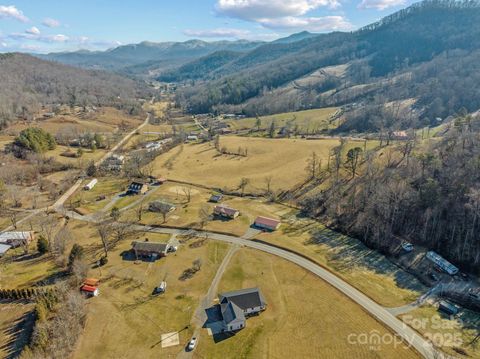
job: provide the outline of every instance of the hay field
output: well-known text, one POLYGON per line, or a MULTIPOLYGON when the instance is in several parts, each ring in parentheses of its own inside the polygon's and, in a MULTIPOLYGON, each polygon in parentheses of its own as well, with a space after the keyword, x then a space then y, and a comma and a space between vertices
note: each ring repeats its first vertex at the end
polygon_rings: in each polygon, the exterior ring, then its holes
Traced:
MULTIPOLYGON (((130 260, 122 260, 121 253, 130 248, 130 242, 124 242, 109 254, 109 264, 101 268, 101 273, 96 268, 89 274, 101 278, 100 297, 89 299, 88 308, 89 312, 85 330, 78 344, 73 358, 90 358, 92 353, 100 358, 162 358, 173 357, 184 348, 192 333, 192 328, 187 328, 201 296, 205 294, 215 273, 227 250, 227 245, 210 241, 197 248, 191 248, 187 245, 181 246, 176 254, 172 254, 155 262, 144 262, 136 263, 130 260), (178 278, 184 270, 192 266, 192 260, 201 259, 203 263, 201 270, 191 278, 181 282, 178 278), (161 334, 179 332, 180 345, 163 349, 161 343, 161 334), (152 290, 163 280, 167 280, 167 290, 165 294, 151 297, 152 290)), ((147 233, 149 240, 159 241, 147 233)))
POLYGON ((108 133, 115 132, 121 125, 130 128, 137 126, 143 120, 139 117, 132 117, 127 115, 123 112, 113 108, 101 108, 96 112, 85 116, 77 113, 69 113, 61 114, 51 118, 45 119, 40 119, 33 121, 18 121, 14 123, 2 132, 11 135, 16 135, 22 130, 28 127, 39 127, 54 135, 64 131, 76 133, 92 132, 103 133, 108 133))
MULTIPOLYGON (((154 163, 154 174, 165 177, 218 188, 236 190, 242 178, 246 178, 250 180, 244 192, 264 192, 266 177, 272 177, 271 187, 277 190, 281 189, 286 190, 304 181, 307 176, 306 171, 307 161, 314 151, 322 161, 322 165, 326 169, 329 151, 340 143, 338 139, 311 140, 299 139, 271 139, 231 136, 225 136, 220 139, 221 147, 225 146, 229 151, 236 152, 239 147, 248 149, 248 156, 244 157, 229 155, 220 155, 210 143, 197 144, 189 144, 174 148, 158 157, 154 163)), ((357 146, 363 147, 363 141, 349 141, 345 151, 352 147, 357 146)), ((375 145, 376 141, 369 141, 367 146, 371 147, 375 145)))
POLYGON ((246 327, 235 335, 224 340, 215 342, 203 329, 195 357, 200 358, 334 358, 418 358, 417 353, 400 347, 395 349, 393 345, 381 345, 377 347, 349 343, 348 338, 349 334, 369 333, 374 330, 383 335, 388 331, 367 314, 357 305, 314 275, 295 265, 270 255, 248 249, 240 249, 232 260, 221 281, 219 291, 225 291, 258 286, 264 294, 268 308, 258 316, 248 319, 246 327))
MULTIPOLYGON (((296 125, 303 132, 314 132, 329 129, 336 128, 337 124, 334 122, 330 122, 331 117, 338 111, 338 108, 333 107, 331 108, 325 108, 283 113, 265 116, 260 116, 261 124, 260 129, 267 130, 273 120, 277 128, 283 127, 290 121, 292 125, 292 130, 296 125)), ((234 120, 228 120, 227 122, 232 130, 244 130, 256 128, 256 118, 244 118, 246 119, 234 120)))

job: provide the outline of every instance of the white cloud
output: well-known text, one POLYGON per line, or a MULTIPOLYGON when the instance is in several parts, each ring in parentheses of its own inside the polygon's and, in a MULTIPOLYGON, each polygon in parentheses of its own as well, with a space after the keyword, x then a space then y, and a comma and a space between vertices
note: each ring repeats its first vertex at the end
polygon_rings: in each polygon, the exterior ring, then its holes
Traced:
POLYGON ((5 47, 3 48, 8 47, 7 43, 3 42, 0 42, 0 47, 5 47))
POLYGON ((58 27, 62 24, 59 21, 52 18, 45 18, 42 23, 44 26, 52 28, 58 27))
POLYGON ((35 26, 31 27, 32 28, 26 30, 25 32, 29 34, 38 35, 40 34, 40 30, 36 27, 35 26))
POLYGON ((353 26, 347 19, 342 16, 307 17, 294 17, 291 16, 274 19, 259 19, 258 22, 267 28, 279 30, 306 30, 314 32, 337 31, 351 30, 353 26))
MULTIPOLYGON (((335 8, 340 7, 340 0, 217 0, 215 8, 218 14, 247 21, 258 23, 263 27, 269 29, 297 31, 306 30, 316 32, 320 32, 336 30, 349 30, 353 28, 352 24, 343 16, 334 16, 312 17, 305 16, 311 11, 322 7, 335 8)), ((381 0, 362 0, 365 1, 383 1, 381 0)), ((400 1, 398 0, 383 0, 386 1, 400 1)))
POLYGON ((56 42, 61 43, 69 41, 69 37, 65 35, 61 34, 53 35, 44 35, 32 33, 28 32, 29 33, 13 33, 9 35, 9 38, 16 40, 29 40, 47 43, 54 43, 56 42))
POLYGON ((336 8, 340 6, 339 0, 218 0, 215 7, 217 13, 230 17, 237 18, 244 20, 254 21, 261 18, 278 18, 290 16, 299 16, 304 15, 310 11, 322 7, 336 8))
POLYGON ((405 5, 406 1, 404 0, 362 0, 358 7, 360 9, 371 9, 384 10, 391 7, 400 6, 405 5))
POLYGON ((250 31, 240 29, 226 28, 215 28, 217 29, 197 30, 187 29, 182 32, 186 35, 194 37, 203 38, 244 38, 250 36, 250 31))
POLYGON ((23 14, 24 13, 16 8, 16 7, 12 5, 8 6, 0 5, 0 18, 9 18, 17 20, 23 22, 27 22, 30 20, 23 14))
POLYGON ((59 34, 55 35, 47 36, 47 38, 54 42, 65 42, 69 40, 69 37, 65 35, 61 34, 59 34))

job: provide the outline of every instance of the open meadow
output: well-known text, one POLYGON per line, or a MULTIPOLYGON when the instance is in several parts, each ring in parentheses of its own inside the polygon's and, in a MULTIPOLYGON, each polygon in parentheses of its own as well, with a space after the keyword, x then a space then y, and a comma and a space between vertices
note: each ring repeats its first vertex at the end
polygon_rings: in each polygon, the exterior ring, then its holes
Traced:
POLYGON ((377 332, 381 335, 389 332, 354 303, 314 275, 295 265, 270 255, 248 249, 239 249, 232 259, 219 285, 219 292, 254 287, 259 287, 265 298, 268 308, 257 316, 247 319, 246 327, 234 335, 216 339, 208 335, 206 330, 202 330, 198 348, 194 354, 194 358, 358 358, 418 358, 417 353, 400 346, 396 348, 392 345, 383 344, 378 346, 364 345, 349 342, 348 337, 364 333, 377 332))
MULTIPOLYGON (((248 183, 245 189, 245 193, 265 193, 266 179, 271 178, 271 188, 277 190, 287 190, 300 183, 306 182, 307 174, 306 169, 309 158, 314 151, 322 163, 323 168, 326 168, 330 151, 341 142, 337 139, 308 140, 302 139, 271 139, 231 136, 222 136, 220 140, 220 147, 224 147, 231 152, 237 152, 238 148, 247 149, 248 153, 247 157, 234 155, 221 155, 211 143, 193 144, 188 144, 174 148, 158 157, 154 162, 154 174, 160 176, 223 189, 238 190, 242 178, 248 179, 248 183)), ((353 147, 364 147, 364 140, 349 141, 345 147, 345 151, 353 147)), ((377 145, 377 141, 369 141, 366 147, 371 148, 377 145)))
MULTIPOLYGON (((135 261, 127 257, 124 252, 130 250, 130 243, 124 242, 111 251, 108 264, 101 268, 91 270, 90 275, 101 279, 100 297, 88 299, 88 318, 86 327, 73 358, 89 358, 92 351, 99 357, 146 358, 168 357, 182 351, 192 332, 190 321, 201 296, 205 294, 215 273, 227 250, 227 245, 210 241, 197 244, 198 239, 191 239, 190 243, 180 246, 179 251, 153 262, 135 261), (179 332, 180 344, 172 347, 162 348, 161 335, 173 332, 179 332), (201 269, 191 278, 183 280, 179 279, 185 269, 192 267, 192 262, 199 259, 202 264, 201 269), (151 291, 164 280, 168 283, 166 294, 154 296, 151 291)), ((154 242, 167 242, 169 237, 149 234, 144 235, 154 242)))
MULTIPOLYGON (((325 130, 336 128, 339 124, 333 119, 340 109, 331 107, 333 108, 325 108, 283 113, 265 116, 260 116, 260 131, 267 131, 273 120, 277 129, 286 126, 288 123, 293 131, 296 126, 301 133, 316 133, 325 130)), ((230 120, 226 121, 232 130, 248 130, 257 129, 257 118, 244 118, 246 119, 230 120)))
POLYGON ((10 135, 17 135, 19 132, 28 127, 39 127, 54 135, 61 133, 75 133, 79 134, 87 132, 96 133, 111 133, 117 131, 120 127, 127 128, 132 128, 138 125, 143 118, 130 116, 119 110, 112 108, 101 108, 94 112, 86 114, 81 113, 79 109, 75 112, 65 109, 64 112, 50 118, 41 118, 31 121, 17 121, 4 130, 3 132, 10 135))

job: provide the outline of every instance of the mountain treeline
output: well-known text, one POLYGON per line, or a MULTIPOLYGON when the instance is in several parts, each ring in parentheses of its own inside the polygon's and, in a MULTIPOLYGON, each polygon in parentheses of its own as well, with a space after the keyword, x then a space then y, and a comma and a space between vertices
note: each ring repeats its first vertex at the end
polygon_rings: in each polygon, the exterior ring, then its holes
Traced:
MULTIPOLYGON (((472 84, 470 73, 476 72, 480 39, 480 2, 473 1, 428 0, 411 6, 376 23, 351 33, 333 33, 315 36, 292 43, 265 44, 211 72, 205 74, 203 78, 212 80, 198 83, 181 91, 177 100, 193 113, 224 111, 242 112, 250 116, 327 106, 360 105, 380 105, 386 102, 415 98, 415 118, 425 125, 438 117, 444 118, 464 108, 471 109, 478 105, 475 90, 467 86, 472 84), (327 86, 322 82, 304 87, 295 86, 295 82, 325 67, 347 65, 347 71, 329 76, 327 83, 335 86, 327 86), (295 88, 291 91, 282 91, 288 86, 295 88), (275 53, 275 58, 269 57, 269 53, 275 53), (450 82, 457 93, 453 94, 450 82)), ((350 126, 362 131, 375 129, 370 127, 350 126)))
POLYGON ((447 258, 470 270, 480 272, 480 243, 479 239, 480 227, 480 118, 473 118, 464 112, 453 121, 450 127, 442 137, 433 141, 427 147, 420 141, 406 141, 399 144, 363 154, 360 175, 353 178, 332 175, 332 181, 328 189, 303 201, 304 211, 311 215, 321 217, 330 221, 336 227, 347 233, 363 240, 369 246, 390 254, 404 239, 437 251, 447 258))
POLYGON ((147 87, 139 82, 104 72, 84 70, 52 62, 42 60, 25 54, 12 53, 0 55, 0 127, 16 118, 28 118, 39 111, 43 105, 95 106, 112 106, 130 113, 138 113, 141 108, 136 98, 150 95, 150 91, 147 87))

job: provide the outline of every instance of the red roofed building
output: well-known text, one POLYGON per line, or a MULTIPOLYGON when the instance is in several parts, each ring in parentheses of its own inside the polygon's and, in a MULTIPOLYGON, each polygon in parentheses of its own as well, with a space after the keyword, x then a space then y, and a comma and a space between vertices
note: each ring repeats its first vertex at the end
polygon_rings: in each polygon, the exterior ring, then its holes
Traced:
POLYGON ((271 231, 275 231, 276 230, 280 227, 281 223, 279 220, 269 218, 260 216, 258 217, 257 217, 254 223, 254 226, 271 231))
POLYGON ((240 212, 238 210, 222 205, 216 205, 214 208, 214 214, 225 218, 233 219, 239 216, 240 212))
POLYGON ((99 295, 99 290, 97 287, 91 286, 84 284, 79 290, 88 296, 95 296, 95 297, 99 295))

